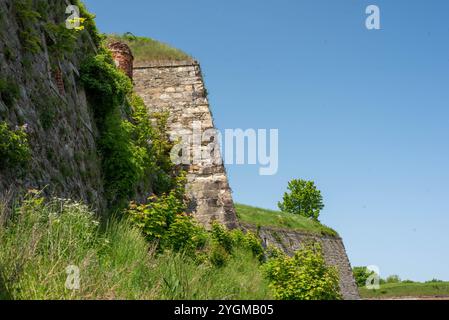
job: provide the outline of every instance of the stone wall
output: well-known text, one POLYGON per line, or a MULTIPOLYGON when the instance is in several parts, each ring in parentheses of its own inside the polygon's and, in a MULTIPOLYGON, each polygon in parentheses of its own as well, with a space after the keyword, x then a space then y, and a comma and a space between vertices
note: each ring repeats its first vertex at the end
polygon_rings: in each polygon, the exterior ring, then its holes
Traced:
POLYGON ((340 278, 340 287, 344 300, 358 300, 360 297, 352 272, 350 262, 347 256, 343 241, 340 237, 335 237, 322 235, 318 235, 302 232, 270 227, 262 227, 258 228, 252 225, 241 223, 242 228, 254 232, 258 232, 265 246, 273 245, 281 249, 289 255, 293 255, 296 250, 300 249, 302 243, 309 241, 316 241, 322 243, 323 252, 326 262, 330 265, 337 266, 340 278))
MULTIPOLYGON (((189 145, 194 138, 194 123, 201 122, 201 130, 214 129, 214 124, 201 71, 199 64, 193 61, 181 61, 177 62, 157 62, 140 64, 134 67, 134 77, 135 91, 140 95, 151 112, 169 112, 168 130, 172 140, 175 141, 182 136, 189 137, 189 145)), ((198 221, 208 228, 214 220, 231 228, 237 227, 237 221, 231 193, 224 165, 215 161, 201 161, 185 166, 188 172, 186 189, 189 202, 188 208, 198 221)), ((193 155, 196 151, 192 147, 190 151, 193 155)), ((201 150, 205 150, 206 146, 201 144, 201 150)))
MULTIPOLYGON (((100 210, 105 206, 101 168, 96 143, 97 132, 92 112, 87 103, 84 89, 79 80, 79 70, 81 62, 87 52, 94 53, 96 49, 87 33, 78 40, 77 49, 57 61, 51 59, 45 32, 39 24, 34 28, 42 49, 35 53, 31 53, 24 46, 20 36, 22 30, 14 12, 13 0, 1 0, 0 5, 0 78, 7 79, 16 85, 20 93, 14 103, 8 105, 0 98, 0 122, 6 122, 10 128, 23 125, 27 129, 32 155, 28 167, 20 170, 13 168, 0 168, 0 197, 11 198, 15 195, 22 194, 28 189, 44 190, 45 195, 81 200, 100 210)), ((57 1, 52 3, 48 16, 48 21, 63 23, 67 1, 57 1)))

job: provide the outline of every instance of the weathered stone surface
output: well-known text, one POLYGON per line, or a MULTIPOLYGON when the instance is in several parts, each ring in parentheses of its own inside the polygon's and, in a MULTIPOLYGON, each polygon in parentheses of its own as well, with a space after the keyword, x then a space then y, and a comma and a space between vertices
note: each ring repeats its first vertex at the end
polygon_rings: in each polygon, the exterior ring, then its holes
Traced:
MULTIPOLYGON (((170 115, 168 132, 174 141, 183 134, 193 134, 194 121, 201 121, 202 130, 214 128, 214 125, 199 64, 191 61, 183 61, 179 62, 156 62, 140 65, 134 68, 134 76, 135 90, 143 99, 151 112, 161 112, 168 111, 170 115)), ((230 228, 238 227, 231 192, 223 164, 216 164, 202 160, 187 166, 188 171, 187 196, 189 200, 188 208, 200 223, 207 227, 214 221, 220 222, 230 228)), ((199 149, 206 150, 206 146, 202 145, 199 149)), ((192 156, 195 152, 192 147, 192 156)))
MULTIPOLYGON (((6 194, 19 195, 29 189, 44 190, 44 195, 82 200, 100 211, 105 207, 101 166, 96 144, 97 131, 91 109, 87 104, 85 92, 79 81, 78 71, 81 61, 85 58, 79 51, 68 53, 56 63, 50 60, 45 34, 42 28, 36 28, 37 37, 41 39, 42 50, 36 53, 29 53, 20 40, 21 30, 13 8, 13 0, 1 0, 0 5, 0 77, 11 81, 19 87, 20 97, 10 105, 0 102, 0 122, 6 122, 12 129, 16 126, 26 126, 28 134, 32 155, 28 168, 21 170, 10 168, 0 168, 0 197, 6 194)), ((66 7, 65 1, 52 2, 52 9, 48 14, 49 21, 59 22, 64 15, 66 7)), ((79 40, 79 44, 94 53, 96 48, 90 45, 89 39, 79 40)))
POLYGON ((281 249, 291 256, 296 250, 300 249, 302 243, 310 241, 316 241, 322 244, 323 252, 326 262, 330 265, 337 266, 340 278, 340 287, 342 295, 345 300, 358 300, 360 297, 357 286, 354 279, 350 262, 347 256, 343 241, 340 237, 335 237, 322 235, 318 235, 302 232, 269 227, 262 227, 258 228, 249 224, 241 224, 243 229, 258 232, 265 246, 273 245, 281 249))
POLYGON ((133 64, 134 58, 129 46, 124 43, 116 41, 108 44, 108 48, 109 48, 114 58, 117 67, 124 71, 127 76, 132 79, 133 75, 133 64))

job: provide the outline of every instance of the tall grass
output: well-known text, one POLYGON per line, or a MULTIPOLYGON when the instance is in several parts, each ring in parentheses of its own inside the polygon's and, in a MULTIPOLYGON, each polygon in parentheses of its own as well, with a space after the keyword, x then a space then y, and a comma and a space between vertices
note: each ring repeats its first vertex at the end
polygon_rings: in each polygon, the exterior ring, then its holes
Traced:
POLYGON ((268 287, 260 271, 259 263, 252 253, 243 249, 237 249, 224 267, 215 267, 206 262, 201 263, 183 254, 167 251, 161 255, 156 254, 153 248, 131 224, 125 220, 114 219, 101 226, 92 212, 84 205, 66 200, 55 200, 45 203, 43 199, 36 196, 25 199, 22 204, 14 209, 11 216, 7 216, 6 206, 0 206, 0 299, 51 299, 55 300, 68 299, 267 299, 271 297, 268 287), (67 279, 66 268, 73 265, 80 269, 80 290, 68 290, 65 285, 67 279))

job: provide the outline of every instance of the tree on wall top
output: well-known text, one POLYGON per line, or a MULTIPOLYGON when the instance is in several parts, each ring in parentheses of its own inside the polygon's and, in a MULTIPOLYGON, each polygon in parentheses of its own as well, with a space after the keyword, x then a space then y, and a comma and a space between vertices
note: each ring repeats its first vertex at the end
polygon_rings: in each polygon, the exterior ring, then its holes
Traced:
POLYGON ((322 196, 320 190, 318 190, 313 181, 308 181, 300 179, 294 179, 288 183, 288 192, 284 193, 283 201, 278 203, 278 205, 281 211, 300 215, 318 221, 320 212, 324 207, 322 196))

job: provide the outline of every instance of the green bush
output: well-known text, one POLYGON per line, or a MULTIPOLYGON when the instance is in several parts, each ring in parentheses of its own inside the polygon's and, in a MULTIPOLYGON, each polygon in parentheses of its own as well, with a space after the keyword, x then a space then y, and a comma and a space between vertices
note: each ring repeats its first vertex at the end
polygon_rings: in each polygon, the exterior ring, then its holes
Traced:
POLYGON ((231 232, 230 232, 222 225, 218 223, 213 223, 212 227, 211 236, 212 240, 218 245, 222 247, 227 253, 231 253, 235 243, 231 232))
POLYGON ((209 259, 212 265, 219 268, 225 266, 230 256, 231 256, 222 246, 215 244, 210 248, 209 255, 209 259))
POLYGON ((362 266, 364 267, 355 267, 353 268, 353 272, 354 278, 358 287, 365 287, 368 279, 372 274, 372 272, 367 269, 369 268, 362 266))
POLYGON ((324 259, 321 246, 317 243, 303 245, 302 249, 297 251, 292 258, 282 253, 278 252, 263 266, 264 271, 270 282, 270 286, 274 292, 274 298, 282 300, 332 300, 341 299, 339 288, 339 276, 336 268, 327 266, 324 259))
POLYGON ((20 95, 20 91, 18 86, 12 79, 4 78, 0 78, 0 97, 3 101, 8 107, 12 107, 17 99, 18 99, 20 95))
POLYGON ((308 181, 299 179, 295 179, 289 182, 288 187, 289 192, 284 193, 283 201, 278 204, 281 211, 300 215, 318 221, 320 212, 324 207, 322 196, 320 191, 316 187, 313 181, 308 181))
POLYGON ((178 186, 169 193, 158 196, 154 195, 148 199, 148 203, 139 205, 132 203, 126 212, 132 222, 141 230, 148 241, 152 242, 157 241, 159 250, 169 249, 177 251, 185 251, 193 255, 195 251, 204 247, 207 241, 207 236, 205 230, 197 224, 191 215, 185 214, 185 206, 183 201, 184 187, 185 180, 182 176, 178 180, 178 186))
POLYGON ((132 82, 124 73, 117 69, 109 52, 104 49, 98 55, 90 57, 84 61, 81 67, 81 79, 89 96, 90 101, 94 108, 94 114, 97 120, 97 124, 102 131, 106 116, 110 113, 114 113, 120 106, 125 104, 125 98, 132 90, 132 82))
POLYGON ((213 223, 211 233, 210 231, 210 236, 212 243, 211 251, 217 260, 224 263, 227 261, 226 257, 233 254, 235 248, 244 248, 253 253, 254 257, 258 258, 261 263, 264 259, 265 255, 261 239, 256 235, 249 231, 245 233, 241 229, 228 230, 222 225, 218 223, 213 223))
POLYGON ((0 168, 24 168, 28 163, 31 157, 31 153, 28 141, 27 134, 24 128, 19 128, 15 130, 9 129, 8 124, 4 122, 0 124, 0 168))
POLYGON ((401 282, 401 278, 397 275, 390 275, 392 276, 388 276, 385 280, 385 283, 390 284, 402 283, 401 282))

